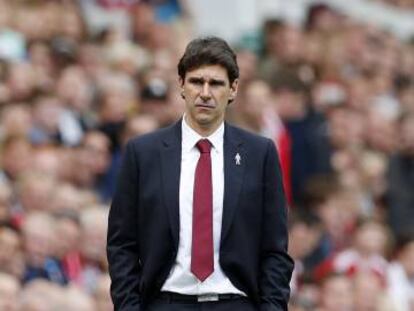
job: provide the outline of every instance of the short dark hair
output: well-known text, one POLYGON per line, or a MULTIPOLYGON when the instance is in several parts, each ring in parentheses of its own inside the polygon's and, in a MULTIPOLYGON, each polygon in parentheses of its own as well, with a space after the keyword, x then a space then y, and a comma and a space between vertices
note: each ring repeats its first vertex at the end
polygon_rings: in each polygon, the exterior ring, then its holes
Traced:
POLYGON ((230 83, 231 85, 239 76, 239 69, 236 55, 224 39, 216 37, 203 37, 192 40, 187 46, 185 51, 178 64, 178 74, 184 81, 187 71, 195 69, 205 65, 220 65, 226 69, 230 83))

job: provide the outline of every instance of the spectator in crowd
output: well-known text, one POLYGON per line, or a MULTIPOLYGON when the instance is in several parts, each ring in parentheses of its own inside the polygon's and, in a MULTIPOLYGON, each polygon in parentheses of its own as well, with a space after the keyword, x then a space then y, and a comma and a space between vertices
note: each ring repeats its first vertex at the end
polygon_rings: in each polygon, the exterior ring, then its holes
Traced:
POLYGON ((54 258, 56 254, 55 243, 56 224, 54 220, 50 215, 43 212, 32 212, 25 218, 22 229, 25 253, 26 269, 23 278, 24 283, 38 278, 42 278, 58 284, 66 284, 67 280, 59 261, 54 258))
POLYGON ((406 231, 412 232, 411 212, 413 212, 414 196, 412 189, 414 182, 414 114, 408 114, 401 117, 399 125, 399 137, 398 141, 400 149, 391 159, 388 170, 388 187, 387 200, 389 204, 388 217, 389 222, 395 234, 400 235, 404 235, 406 231))
POLYGON ((321 278, 325 275, 331 273, 341 273, 350 275, 354 275, 360 272, 367 272, 375 274, 378 278, 385 279, 388 264, 386 259, 388 251, 390 247, 390 237, 386 227, 382 224, 371 220, 366 221, 362 220, 357 225, 355 229, 354 238, 349 247, 335 253, 321 264, 315 271, 316 277, 321 278))
POLYGON ((109 311, 113 310, 113 307, 111 298, 109 293, 110 291, 110 278, 108 274, 102 274, 98 279, 96 288, 94 292, 94 296, 97 308, 96 307, 96 311, 109 311))
POLYGON ((81 284, 85 291, 92 293, 95 289, 97 285, 97 281, 102 273, 107 271, 106 250, 106 243, 107 223, 108 213, 107 208, 100 206, 96 206, 94 207, 90 207, 82 212, 80 217, 81 229, 81 243, 80 247, 82 268, 81 277, 81 284))
POLYGON ((8 274, 20 280, 22 278, 24 270, 24 255, 22 246, 22 242, 19 234, 14 230, 10 228, 6 227, 0 227, 0 272, 8 274))
POLYGON ((320 311, 346 311, 353 310, 354 305, 353 288, 352 281, 346 275, 342 274, 338 274, 334 273, 328 275, 323 279, 321 284, 320 303, 320 311))
POLYGON ((31 165, 31 155, 33 147, 30 143, 25 137, 21 136, 10 136, 3 142, 2 149, 3 147, 1 163, 2 165, 2 170, 0 173, 0 178, 8 182, 15 182, 19 176, 30 169, 31 165))
MULTIPOLYGON (((184 108, 176 82, 175 66, 188 41, 193 38, 193 2, 184 0, 156 0, 8 1, 0 0, 0 285, 0 309, 25 311, 76 310, 109 310, 106 264, 102 257, 102 240, 106 232, 101 222, 112 198, 120 160, 128 139, 167 125, 182 115, 184 108), (84 239, 93 246, 89 250, 83 244, 84 239)), ((267 20, 252 40, 234 40, 240 71, 240 95, 230 107, 229 119, 240 126, 268 137, 275 142, 281 161, 284 183, 291 211, 290 251, 296 262, 291 310, 328 310, 335 304, 337 309, 352 306, 353 310, 407 311, 413 306, 410 260, 413 221, 412 212, 413 201, 414 41, 399 38, 390 31, 354 18, 329 6, 326 2, 311 4, 301 24, 279 15, 267 20), (334 262, 347 257, 346 274, 321 281, 315 277, 326 262, 334 262), (364 271, 349 273, 353 266, 369 266, 373 261, 381 264, 382 276, 364 271), (384 252, 383 241, 388 239, 389 229, 397 244, 384 252), (368 227, 359 229, 360 218, 367 219, 368 227)), ((398 13, 408 14, 414 8, 411 0, 360 0, 375 2, 398 13)), ((294 5, 286 13, 294 13, 294 5)))
POLYGON ((25 285, 21 292, 20 297, 18 301, 20 308, 19 310, 42 311, 46 311, 50 310, 59 309, 66 305, 65 300, 66 294, 64 289, 58 285, 52 282, 49 282, 43 279, 36 279, 25 285))
POLYGON ((413 236, 408 235, 405 237, 401 237, 398 244, 396 257, 391 263, 387 273, 387 277, 386 281, 388 285, 388 292, 391 298, 396 311, 402 311, 411 310, 414 302, 414 285, 413 281, 414 271, 414 240, 413 236))
POLYGON ((20 290, 20 285, 17 278, 11 276, 7 274, 0 272, 0 310, 18 311, 18 298, 20 290))

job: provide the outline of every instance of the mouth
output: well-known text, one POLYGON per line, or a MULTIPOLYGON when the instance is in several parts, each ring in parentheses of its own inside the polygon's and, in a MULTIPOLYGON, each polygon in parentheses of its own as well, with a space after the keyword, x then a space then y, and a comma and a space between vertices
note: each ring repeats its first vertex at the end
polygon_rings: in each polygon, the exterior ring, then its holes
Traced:
POLYGON ((209 109, 214 109, 215 107, 214 105, 208 104, 196 104, 195 106, 196 108, 209 109))

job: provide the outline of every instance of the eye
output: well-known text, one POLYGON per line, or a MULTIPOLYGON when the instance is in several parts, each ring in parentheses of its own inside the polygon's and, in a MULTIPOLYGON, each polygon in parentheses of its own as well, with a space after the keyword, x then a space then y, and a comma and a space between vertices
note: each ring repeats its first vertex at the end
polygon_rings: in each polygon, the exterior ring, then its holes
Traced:
POLYGON ((209 86, 216 87, 223 86, 225 85, 224 81, 218 80, 211 80, 209 84, 211 85, 209 86))
POLYGON ((189 81, 190 84, 196 85, 198 86, 203 85, 204 81, 202 79, 196 78, 190 78, 189 81))

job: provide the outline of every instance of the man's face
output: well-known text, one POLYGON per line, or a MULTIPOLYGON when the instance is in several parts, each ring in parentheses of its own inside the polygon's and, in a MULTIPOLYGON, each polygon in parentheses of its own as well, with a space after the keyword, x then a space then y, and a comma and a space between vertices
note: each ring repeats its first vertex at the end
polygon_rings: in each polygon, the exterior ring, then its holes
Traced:
POLYGON ((230 99, 234 99, 237 92, 238 80, 235 80, 230 86, 227 70, 223 67, 219 65, 206 65, 186 72, 185 80, 180 79, 186 104, 186 120, 193 129, 201 133, 211 134, 221 123, 224 119, 226 108, 230 99))

